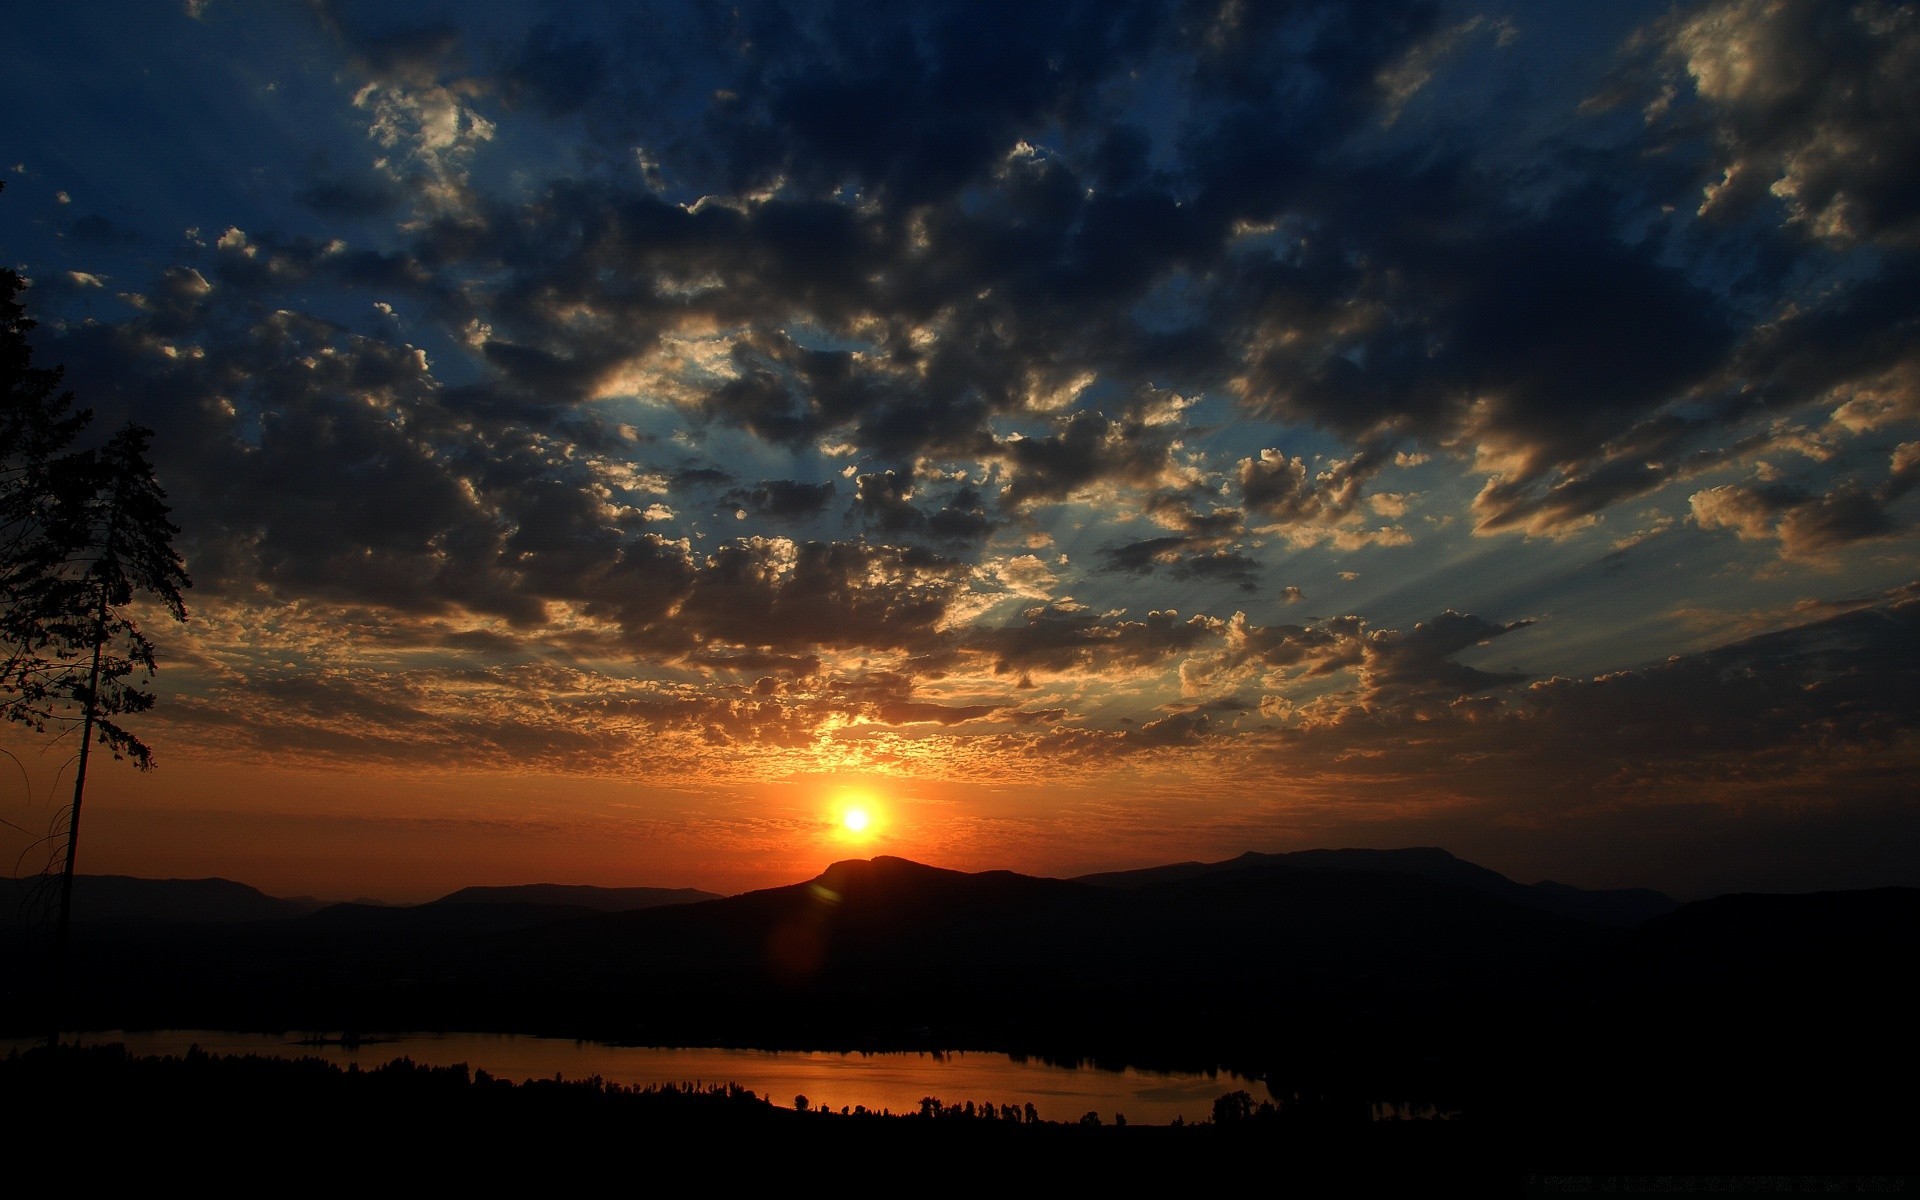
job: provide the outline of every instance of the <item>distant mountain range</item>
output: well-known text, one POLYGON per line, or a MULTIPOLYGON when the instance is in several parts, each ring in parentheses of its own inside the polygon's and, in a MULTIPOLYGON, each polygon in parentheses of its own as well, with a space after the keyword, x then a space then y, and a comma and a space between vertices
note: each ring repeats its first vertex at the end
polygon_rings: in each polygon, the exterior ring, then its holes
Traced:
MULTIPOLYGON (((463 888, 424 905, 396 905, 364 900, 336 904, 307 897, 277 898, 241 883, 219 878, 157 880, 118 875, 78 875, 75 880, 73 919, 81 921, 152 921, 226 923, 294 918, 328 908, 401 910, 454 905, 493 905, 534 913, 545 908, 554 916, 620 912, 722 899, 722 895, 690 888, 604 887, 547 883, 463 888)), ((1249 851, 1233 859, 1209 863, 1193 862, 1079 876, 1070 882, 1129 890, 1261 865, 1316 870, 1402 872, 1509 901, 1523 907, 1604 926, 1629 927, 1677 908, 1679 902, 1649 889, 1586 890, 1552 882, 1523 885, 1435 847, 1390 850, 1334 849, 1268 854, 1249 851)), ((0 924, 48 906, 51 880, 37 876, 0 880, 0 924)))
POLYGON ((440 905, 518 903, 572 906, 602 912, 630 911, 666 905, 691 903, 722 898, 720 894, 689 888, 674 889, 641 887, 609 888, 583 885, 532 884, 500 887, 467 887, 434 901, 440 905))
MULTIPOLYGON (((993 1050, 1105 1065, 1232 1069, 1264 1078, 1270 1095, 1303 1111, 1350 1111, 1367 1098, 1411 1101, 1485 1118, 1530 1146, 1550 1146, 1569 1129, 1624 1146, 1647 1130, 1739 1129, 1749 1145, 1877 1148, 1911 1127, 1920 1062, 1906 974, 1920 953, 1920 889, 1723 897, 1682 905, 1656 893, 1520 884, 1434 848, 1262 854, 1065 879, 945 870, 893 857, 838 862, 808 882, 721 898, 675 889, 476 888, 413 907, 342 903, 314 909, 229 882, 83 878, 65 1025, 82 1028, 524 1032, 639 1044, 866 1050, 993 1050)), ((37 1034, 47 1027, 46 922, 0 925, 0 1034, 37 1034)), ((1619 1167, 1658 1171, 1668 1159, 1648 1157, 1619 1167)), ((1841 1158, 1779 1157, 1820 1170, 1841 1158)))
POLYGON ((1236 858, 1212 863, 1189 862, 1136 870, 1079 876, 1079 882, 1115 887, 1132 888, 1256 866, 1281 866, 1325 870, 1403 872, 1506 900, 1526 908, 1605 926, 1630 927, 1679 907, 1678 902, 1660 892, 1644 889, 1587 890, 1550 881, 1523 886, 1496 872, 1458 858, 1439 848, 1425 847, 1393 850, 1326 849, 1270 854, 1249 851, 1236 858))
MULTIPOLYGON (((438 906, 489 905, 532 911, 553 910, 549 916, 628 911, 668 904, 681 904, 721 898, 719 894, 688 888, 606 887, 548 884, 464 888, 424 905, 413 906, 357 901, 337 905, 307 897, 281 899, 244 884, 220 878, 158 880, 116 875, 76 875, 74 885, 74 921, 229 923, 290 919, 329 908, 403 910, 438 906)), ((54 879, 37 876, 0 880, 0 923, 31 921, 53 911, 57 896, 54 879)))
MULTIPOLYGON (((220 878, 157 880, 118 875, 75 875, 72 919, 79 922, 132 921, 225 923, 286 919, 301 916, 321 906, 319 901, 274 898, 247 885, 220 878)), ((29 877, 0 880, 0 924, 43 920, 58 908, 58 877, 29 877)))
MULTIPOLYGON (((1902 1002, 1905 966, 1920 952, 1920 889, 1794 896, 1734 896, 1682 905, 1656 893, 1519 884, 1434 848, 1261 854, 1068 879, 946 870, 891 857, 837 862, 812 881, 724 898, 676 889, 479 888, 413 907, 337 904, 311 910, 226 881, 83 880, 67 1021, 82 1027, 535 1032, 634 1043, 866 1049, 994 1049, 1068 1059, 1169 1066, 1232 1066, 1295 1081, 1369 1080, 1375 1094, 1519 1096, 1579 1083, 1588 1118, 1656 1102, 1634 1081, 1683 1074, 1719 1092, 1778 1087, 1773 1077, 1832 1091, 1823 1074, 1838 1057, 1889 1063, 1888 1085, 1913 1078, 1913 1040, 1902 1002)), ((0 977, 0 1033, 36 1030, 35 972, 0 977)), ((20 968, 45 944, 44 924, 0 926, 0 961, 20 968)))

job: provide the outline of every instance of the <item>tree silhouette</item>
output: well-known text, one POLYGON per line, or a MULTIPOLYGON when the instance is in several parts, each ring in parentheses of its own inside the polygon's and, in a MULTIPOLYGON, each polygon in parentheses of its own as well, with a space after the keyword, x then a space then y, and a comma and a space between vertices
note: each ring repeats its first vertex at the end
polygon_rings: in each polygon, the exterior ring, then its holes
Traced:
POLYGON ((65 556, 59 535, 58 497, 67 490, 58 481, 65 472, 70 445, 91 417, 90 412, 69 413, 73 393, 61 389, 62 369, 35 368, 26 335, 35 325, 17 299, 25 283, 14 271, 0 269, 0 603, 0 641, 7 657, 0 665, 0 698, 7 718, 43 728, 35 713, 40 701, 31 684, 40 670, 33 610, 25 601, 65 556))
POLYGON ((1236 1090, 1217 1097, 1212 1105, 1212 1118, 1216 1125, 1238 1124, 1249 1119, 1253 1110, 1253 1097, 1246 1090, 1236 1090))
POLYGON ((77 728, 80 736, 73 799, 69 807, 55 944, 56 970, 64 959, 81 813, 91 749, 96 742, 144 770, 154 765, 150 747, 116 718, 152 708, 154 696, 145 686, 157 668, 154 645, 134 618, 136 599, 151 598, 177 622, 187 619, 181 592, 191 584, 172 540, 177 531, 147 455, 153 431, 129 424, 97 449, 73 450, 71 445, 92 414, 70 413, 72 394, 59 389, 62 370, 34 368, 25 334, 34 327, 17 298, 25 283, 11 271, 0 272, 0 454, 0 639, 5 654, 0 683, 0 715, 42 733, 77 728))

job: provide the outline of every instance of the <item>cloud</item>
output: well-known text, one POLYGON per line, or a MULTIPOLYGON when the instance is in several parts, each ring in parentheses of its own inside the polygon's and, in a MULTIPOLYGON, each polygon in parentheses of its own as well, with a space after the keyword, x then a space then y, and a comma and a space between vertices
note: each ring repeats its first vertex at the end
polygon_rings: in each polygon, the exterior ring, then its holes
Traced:
POLYGON ((1124 672, 1157 665, 1172 657, 1194 649, 1219 636, 1221 622, 1199 614, 1183 621, 1175 611, 1152 611, 1142 621, 1105 617, 1080 609, 1046 604, 1025 610, 1019 624, 974 628, 962 642, 966 649, 987 659, 994 674, 1061 673, 1080 670, 1124 672))
POLYGON ((1440 31, 1411 47, 1400 61, 1376 74, 1376 81, 1383 95, 1382 125, 1389 125, 1396 123, 1410 100, 1430 83, 1447 59, 1456 53, 1470 35, 1486 29, 1503 45, 1517 35, 1514 27, 1506 19, 1492 20, 1477 16, 1458 25, 1440 31))
POLYGON ((1299 456, 1287 457, 1282 450, 1268 448, 1238 464, 1238 479, 1242 499, 1249 510, 1280 525, 1304 523, 1333 524, 1350 514, 1361 498, 1361 486, 1385 465, 1384 456, 1366 450, 1349 460, 1335 461, 1310 476, 1308 464, 1299 456))
POLYGON ((794 519, 817 515, 825 510, 835 495, 835 484, 831 481, 813 484, 790 480, 763 480, 752 488, 735 488, 721 496, 721 503, 739 507, 757 515, 779 519, 794 519))
MULTIPOLYGON (((1364 808, 1423 770, 1440 802, 1551 816, 1567 773, 1588 796, 1656 786, 1661 767, 1721 782, 1863 747, 1901 764, 1897 664, 1856 659, 1904 648, 1866 621, 1669 662, 1641 635, 1667 587, 1716 612, 1749 574, 1849 569, 1908 528, 1920 463, 1920 332, 1910 9, 1886 3, 1692 3, 1618 41, 1651 7, 1513 25, 1426 5, 1118 3, 980 16, 968 5, 474 9, 437 22, 363 3, 314 4, 303 21, 262 23, 238 7, 146 52, 154 63, 239 63, 282 88, 266 103, 203 70, 188 96, 219 95, 220 136, 155 148, 33 120, 16 253, 38 279, 36 343, 110 426, 146 422, 212 627, 183 634, 174 729, 225 746, 374 761, 447 761, 448 747, 555 768, 790 778, 830 761, 886 772, 1057 780, 1059 762, 1269 782, 1364 808), (1648 550, 1608 561, 1604 615, 1582 564, 1657 533, 1680 566, 1653 580, 1648 550), (1530 636, 1496 604, 1555 614, 1554 637, 1530 636), (1327 620, 1293 606, 1365 575, 1327 620), (170 180, 155 197, 103 189, 112 178, 170 180), (1570 651, 1628 669, 1566 678, 1570 651)), ((68 49, 23 43, 21 54, 78 77, 68 49)), ((179 99, 127 74, 160 116, 179 99)), ((1813 617, 1774 608, 1750 632, 1813 617)))
POLYGON ((892 471, 857 475, 854 506, 871 526, 885 533, 898 533, 924 527, 927 518, 910 502, 914 493, 911 480, 892 471))
POLYGON ((1059 578, 1046 563, 1033 554, 1024 554, 991 564, 986 568, 998 583, 1016 594, 1034 599, 1045 600, 1052 598, 1053 589, 1059 584, 1059 578))
POLYGON ((1532 624, 1529 620, 1497 624, 1478 617, 1448 610, 1429 621, 1416 624, 1411 632, 1374 631, 1366 637, 1360 675, 1372 702, 1393 705, 1429 699, 1453 700, 1526 679, 1525 673, 1516 671, 1490 672, 1453 661, 1458 653, 1532 624))
POLYGON ((1018 509, 1038 503, 1064 501, 1078 492, 1100 485, 1128 485, 1138 487, 1179 486, 1189 481, 1172 455, 1178 430, 1151 422, 1134 413, 1111 419, 1102 413, 1082 410, 1057 421, 1053 434, 1036 437, 1015 435, 998 444, 996 454, 1012 475, 1000 498, 1009 508, 1018 509))
POLYGON ((1172 534, 1111 545, 1101 550, 1105 571, 1139 575, 1162 572, 1174 579, 1230 583, 1244 592, 1256 589, 1263 565, 1234 543, 1244 532, 1242 510, 1223 506, 1201 513, 1183 493, 1163 491, 1152 495, 1145 507, 1145 515, 1161 527, 1179 531, 1172 534))
POLYGON ((1658 32, 1668 69, 1685 77, 1706 113, 1716 144, 1713 165, 1718 175, 1702 187, 1701 215, 1732 218, 1756 206, 1779 204, 1789 222, 1814 237, 1839 241, 1875 240, 1914 245, 1920 234, 1912 192, 1920 180, 1920 138, 1911 121, 1909 77, 1920 56, 1920 23, 1903 4, 1866 3, 1839 8, 1812 0, 1728 0, 1674 15, 1658 32))
POLYGON ((315 212, 325 216, 353 218, 372 218, 390 214, 400 202, 399 194, 389 181, 376 177, 362 179, 323 178, 315 180, 297 194, 295 198, 315 212))
POLYGON ((538 104, 549 116, 562 116, 582 110, 606 82, 608 67, 604 47, 586 37, 571 36, 551 23, 540 23, 529 30, 520 51, 503 77, 507 98, 538 104))
POLYGON ((1901 531, 1886 509, 1885 498, 1846 484, 1821 495, 1788 485, 1722 485, 1695 493, 1688 499, 1694 521, 1703 529, 1727 529, 1743 540, 1777 539, 1782 556, 1791 559, 1816 559, 1851 543, 1894 535, 1901 531))
POLYGON ((700 564, 675 612, 692 636, 745 646, 788 648, 857 646, 912 649, 932 642, 969 571, 964 564, 921 549, 839 542, 796 542, 783 538, 748 537, 721 545, 700 564))

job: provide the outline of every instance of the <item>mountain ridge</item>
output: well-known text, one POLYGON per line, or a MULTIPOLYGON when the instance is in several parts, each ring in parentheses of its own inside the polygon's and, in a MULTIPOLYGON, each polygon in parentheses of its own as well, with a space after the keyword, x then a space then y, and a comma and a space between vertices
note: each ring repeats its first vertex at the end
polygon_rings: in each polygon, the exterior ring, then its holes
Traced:
POLYGON ((568 905, 608 912, 636 910, 666 904, 695 903, 722 898, 721 894, 692 888, 626 887, 546 883, 514 885, 469 886, 427 902, 431 905, 498 903, 522 903, 568 905))
POLYGON ((1680 902, 1652 889, 1585 889, 1548 880, 1526 886, 1488 868, 1460 858, 1439 847, 1412 847, 1389 850, 1355 848, 1319 849, 1274 853, 1247 851, 1234 858, 1212 862, 1191 861, 1156 867, 1098 873, 1076 877, 1077 881, 1124 889, 1261 864, 1312 870, 1373 870, 1402 871, 1499 897, 1536 910, 1612 927, 1630 927, 1680 907, 1680 902))
MULTIPOLYGON (((1234 858, 1209 862, 1195 860, 1071 876, 1030 875, 1001 868, 969 873, 887 854, 834 861, 812 878, 735 895, 821 883, 850 874, 858 864, 879 864, 877 870, 897 872, 904 866, 950 875, 1047 879, 1125 889, 1262 864, 1305 869, 1406 871, 1438 882, 1457 884, 1581 921, 1625 927, 1681 907, 1680 902, 1652 889, 1588 889, 1549 880, 1524 885, 1436 846, 1397 849, 1321 848, 1288 852, 1246 851, 1234 858)), ((277 897, 247 884, 219 877, 193 879, 84 874, 75 876, 75 920, 140 919, 235 921, 292 917, 342 905, 397 910, 472 904, 533 905, 611 913, 733 897, 701 889, 549 883, 468 886, 418 904, 397 904, 374 900, 326 901, 307 896, 277 897)), ((43 876, 0 879, 0 890, 11 888, 23 901, 43 876)))
MULTIPOLYGON (((1849 1037, 1866 1005, 1853 984, 1890 997, 1900 992, 1882 976, 1919 950, 1920 889, 1700 901, 1628 928, 1528 905, 1531 890, 1437 851, 1428 853, 1250 857, 1094 881, 939 868, 894 856, 838 860, 807 881, 710 900, 619 911, 523 902, 332 906, 287 919, 238 922, 101 921, 74 940, 72 1019, 79 1028, 447 1029, 533 1033, 631 1043, 822 1049, 978 1049, 1167 1066, 1225 1064, 1338 1078, 1344 1071, 1426 1071, 1430 1061, 1470 1083, 1489 1044, 1508 1047, 1501 1071, 1524 1071, 1544 1043, 1604 1074, 1618 1056, 1684 1050, 1701 1037, 1718 1038, 1718 1069, 1804 1013, 1849 1037), (1590 1044, 1573 1037, 1598 1019, 1609 1033, 1590 1044), (1459 878, 1439 881, 1402 866, 1423 866, 1459 878)), ((29 955, 50 940, 45 926, 5 932, 9 955, 29 955)), ((32 1025, 23 1004, 10 1019, 32 1025)))

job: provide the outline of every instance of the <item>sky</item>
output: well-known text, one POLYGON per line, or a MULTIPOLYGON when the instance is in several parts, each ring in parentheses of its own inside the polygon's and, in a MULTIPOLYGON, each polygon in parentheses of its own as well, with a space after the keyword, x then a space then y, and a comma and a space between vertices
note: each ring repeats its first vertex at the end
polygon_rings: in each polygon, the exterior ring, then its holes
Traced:
MULTIPOLYGON (((1318 846, 1438 845, 1520 879, 1712 893, 1920 884, 1920 84, 1920 8, 1891 2, 1521 3, 411 3, 110 0, 20 8, 0 49, 0 259, 27 278, 37 365, 61 364, 97 435, 143 423, 193 583, 184 626, 149 606, 159 704, 137 720, 158 769, 102 762, 89 780, 81 871, 239 879, 278 894, 423 900, 464 885, 543 881, 741 890, 803 880, 833 860, 887 852, 942 866, 1055 875, 1318 846)), ((21 874, 40 868, 75 746, 11 729, 0 841, 21 874)))

